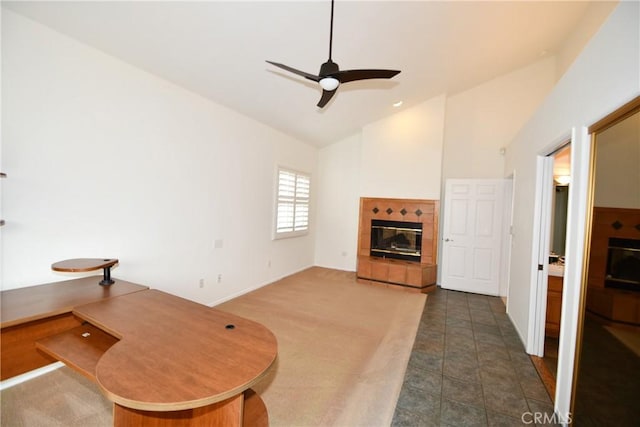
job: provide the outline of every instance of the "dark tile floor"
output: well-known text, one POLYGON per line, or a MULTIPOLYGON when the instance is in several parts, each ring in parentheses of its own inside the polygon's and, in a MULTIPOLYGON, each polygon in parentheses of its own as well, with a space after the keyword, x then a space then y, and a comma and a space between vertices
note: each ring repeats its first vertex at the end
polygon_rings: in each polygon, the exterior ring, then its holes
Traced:
POLYGON ((520 339, 505 312, 505 306, 500 298, 439 289, 428 295, 393 420, 392 426, 508 426, 531 425, 535 413, 545 413, 550 418, 554 412, 552 402, 520 339))
POLYGON ((640 357, 623 344, 604 328, 604 324, 598 318, 589 315, 585 317, 581 362, 578 375, 574 415, 575 425, 582 427, 600 427, 604 426, 633 427, 640 425, 640 406, 637 401, 640 394, 640 357))

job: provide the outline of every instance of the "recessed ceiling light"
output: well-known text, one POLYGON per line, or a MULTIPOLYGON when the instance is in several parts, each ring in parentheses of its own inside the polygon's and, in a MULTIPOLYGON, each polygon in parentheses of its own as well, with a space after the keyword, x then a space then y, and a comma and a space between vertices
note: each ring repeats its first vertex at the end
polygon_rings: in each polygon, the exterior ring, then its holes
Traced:
POLYGON ((393 107, 400 107, 403 103, 403 101, 399 101, 395 103, 394 102, 393 107))

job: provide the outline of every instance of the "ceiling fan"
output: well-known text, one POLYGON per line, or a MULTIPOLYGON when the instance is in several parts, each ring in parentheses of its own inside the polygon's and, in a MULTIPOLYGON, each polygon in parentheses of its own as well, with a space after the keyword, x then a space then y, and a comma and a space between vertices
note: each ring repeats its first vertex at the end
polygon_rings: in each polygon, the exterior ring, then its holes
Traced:
POLYGON ((322 64, 318 75, 308 73, 293 68, 283 64, 270 61, 265 61, 271 64, 285 70, 319 83, 323 90, 321 98, 316 106, 323 108, 331 99, 335 94, 338 87, 341 84, 359 80, 374 79, 389 79, 401 72, 397 70, 369 69, 339 70, 338 64, 332 61, 332 42, 333 28, 334 0, 331 0, 331 7, 330 33, 329 48, 329 57, 328 61, 322 64))

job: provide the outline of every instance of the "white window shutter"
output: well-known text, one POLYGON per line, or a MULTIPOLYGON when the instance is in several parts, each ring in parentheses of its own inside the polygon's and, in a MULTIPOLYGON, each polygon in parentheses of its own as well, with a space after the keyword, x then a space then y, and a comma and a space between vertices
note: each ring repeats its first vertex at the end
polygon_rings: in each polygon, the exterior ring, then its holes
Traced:
POLYGON ((309 223, 310 180, 310 175, 308 175, 285 169, 279 169, 278 174, 278 187, 276 221, 276 235, 284 236, 283 235, 308 231, 309 223))

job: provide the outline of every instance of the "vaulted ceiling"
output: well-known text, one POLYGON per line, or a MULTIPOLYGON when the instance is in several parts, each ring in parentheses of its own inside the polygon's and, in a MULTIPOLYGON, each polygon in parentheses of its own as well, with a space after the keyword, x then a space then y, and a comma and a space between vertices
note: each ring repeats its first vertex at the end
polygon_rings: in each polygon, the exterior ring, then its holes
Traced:
POLYGON ((353 133, 366 124, 397 112, 391 104, 403 100, 403 109, 444 93, 454 94, 553 54, 559 49, 585 12, 589 2, 529 1, 494 2, 484 1, 357 1, 337 0, 335 4, 333 58, 342 69, 363 68, 389 68, 403 71, 391 80, 370 80, 344 84, 324 110, 316 107, 322 91, 316 84, 267 64, 267 59, 315 74, 328 56, 330 1, 318 1, 234 1, 166 2, 156 1, 2 2, 5 7, 223 105, 312 144, 323 146, 353 133))

